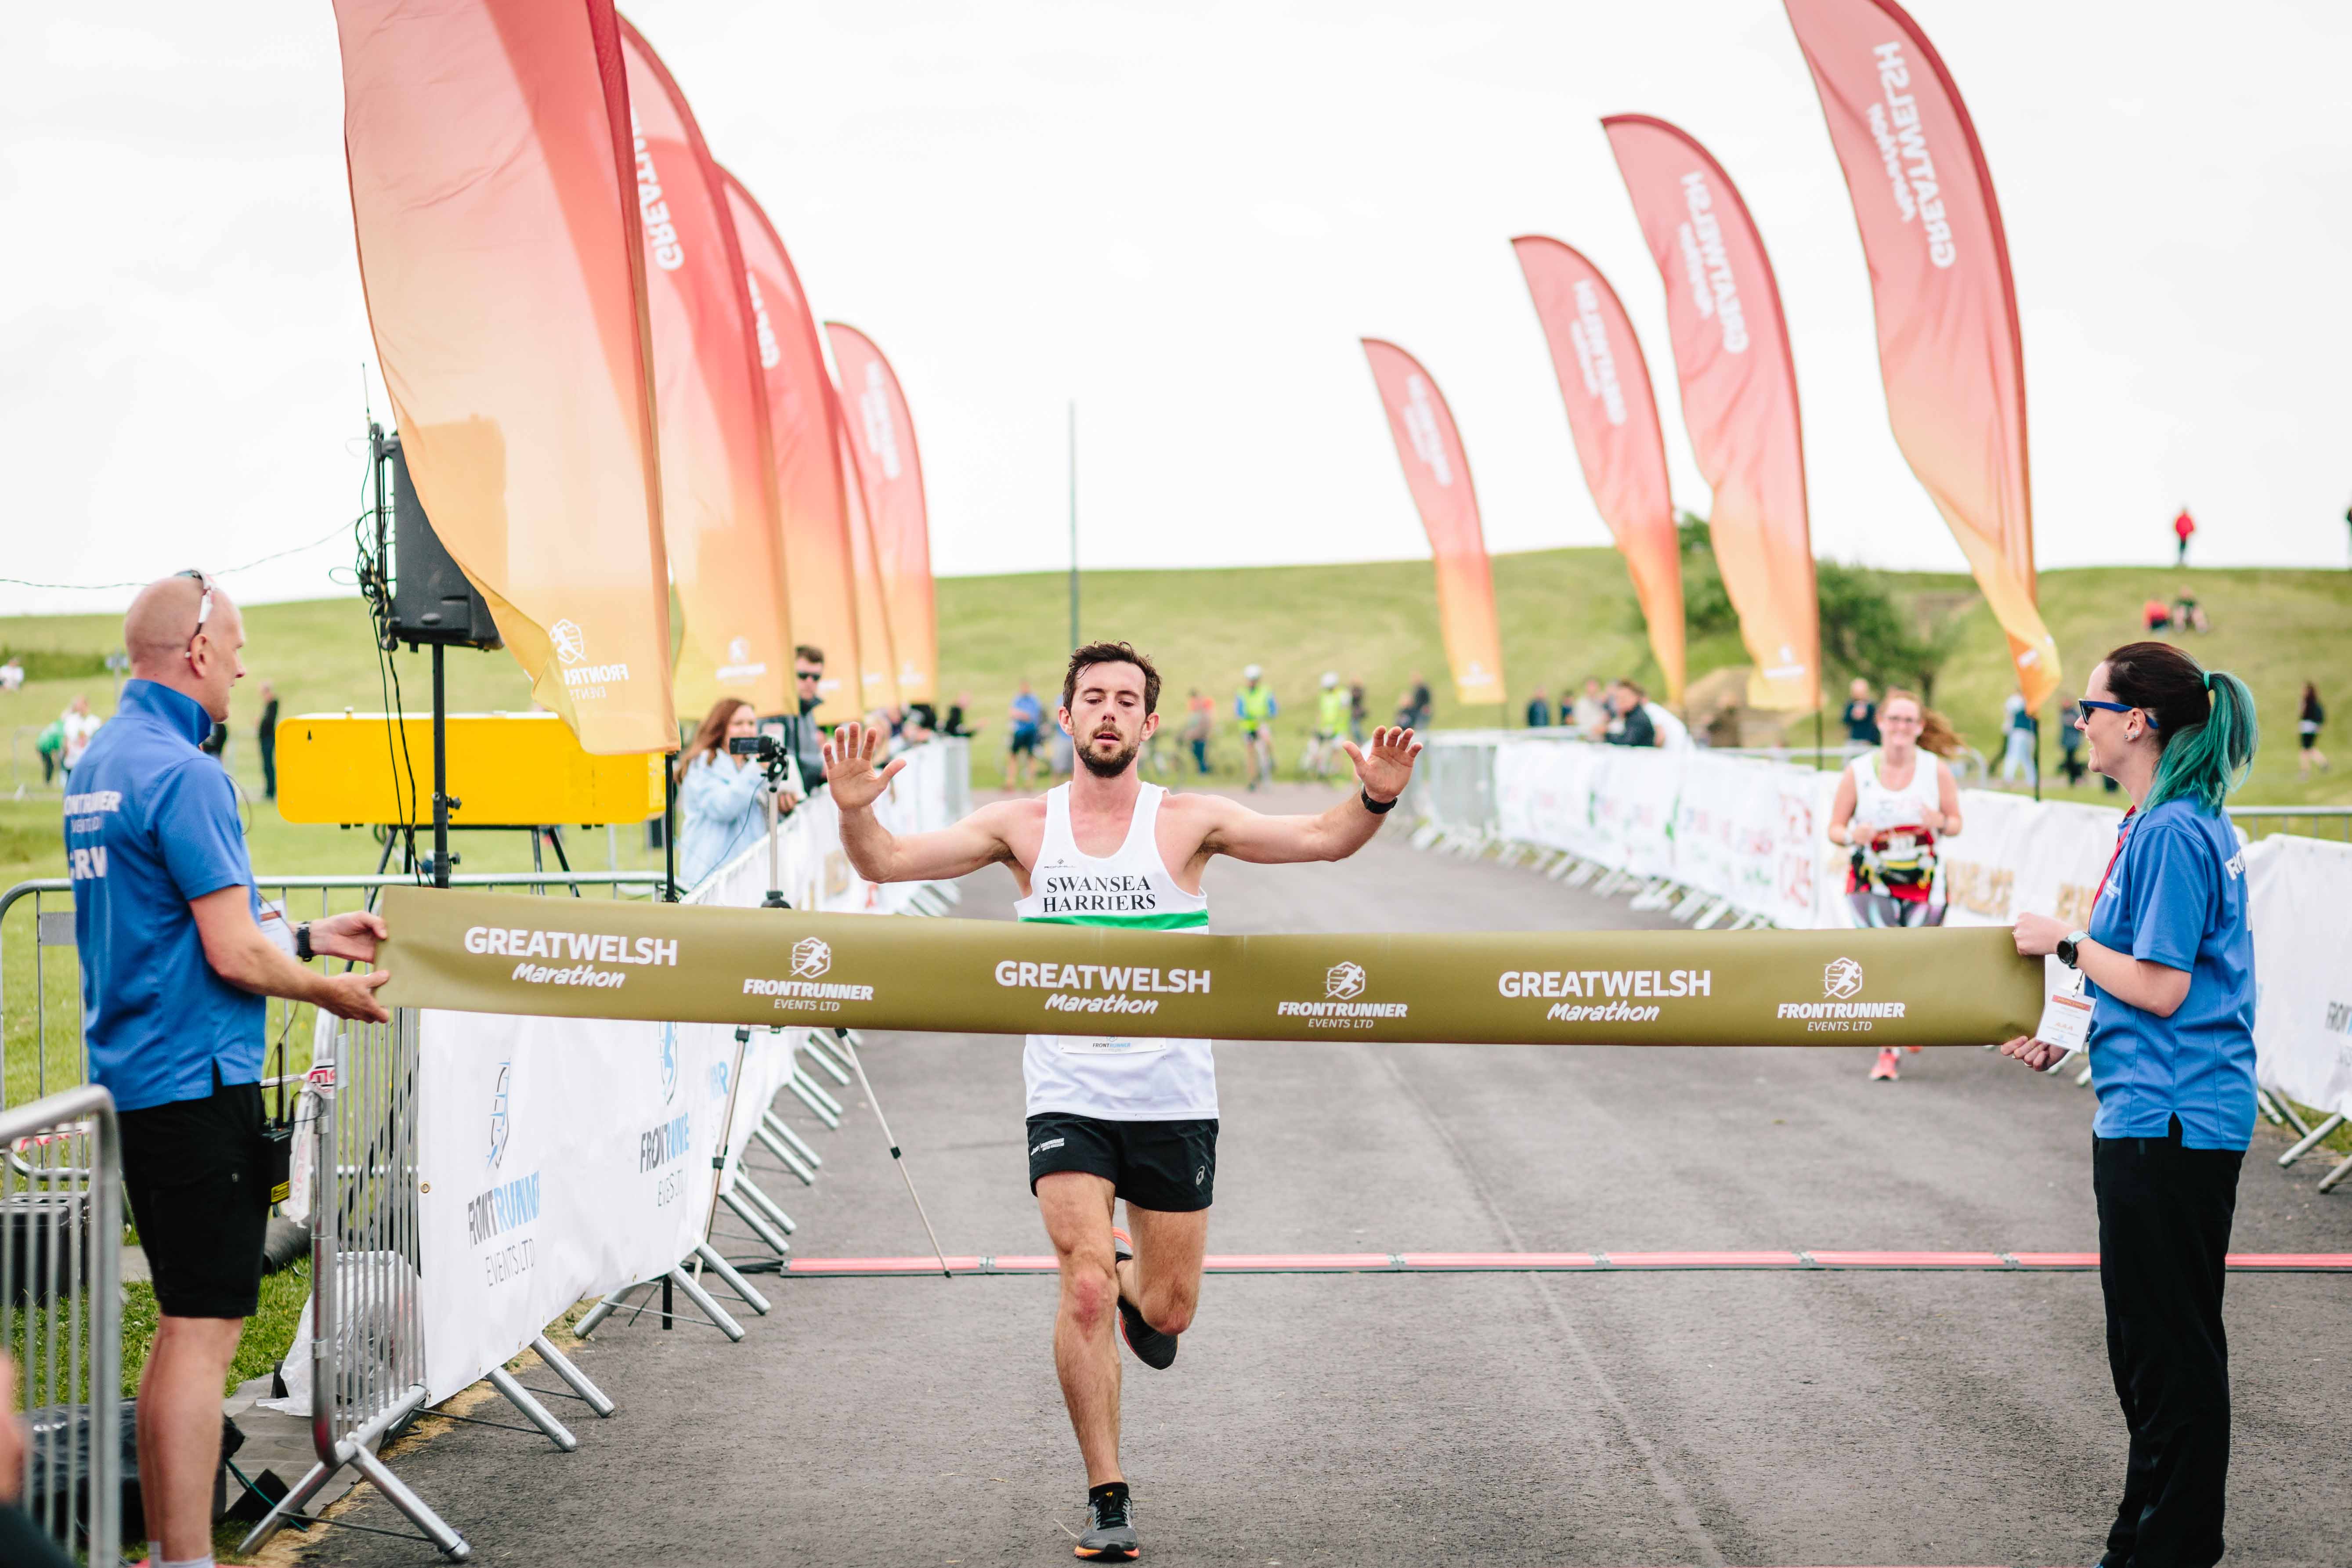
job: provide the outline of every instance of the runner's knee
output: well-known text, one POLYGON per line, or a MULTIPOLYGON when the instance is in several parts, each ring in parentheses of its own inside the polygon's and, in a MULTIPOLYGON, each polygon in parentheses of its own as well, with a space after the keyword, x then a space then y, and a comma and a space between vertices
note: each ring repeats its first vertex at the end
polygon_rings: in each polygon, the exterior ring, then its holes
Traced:
POLYGON ((1098 1263, 1066 1257, 1061 1268, 1063 1311, 1089 1334, 1107 1325, 1114 1310, 1119 1290, 1108 1257, 1098 1263))
POLYGON ((1163 1333, 1181 1334, 1190 1327, 1196 1314, 1199 1291, 1197 1279, 1182 1279, 1147 1286, 1142 1299, 1137 1304, 1146 1321, 1163 1333))

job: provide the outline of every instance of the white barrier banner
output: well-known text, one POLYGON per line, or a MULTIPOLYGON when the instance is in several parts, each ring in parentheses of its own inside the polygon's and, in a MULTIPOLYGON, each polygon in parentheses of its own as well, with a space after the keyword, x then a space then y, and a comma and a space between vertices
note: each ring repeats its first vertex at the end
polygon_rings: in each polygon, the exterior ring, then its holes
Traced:
POLYGON ((2352 949, 2352 846, 2280 834, 2251 846, 2246 853, 2250 918, 2255 942, 2257 1079, 2265 1089, 2326 1112, 2352 1115, 2352 964, 2346 961, 2352 949))

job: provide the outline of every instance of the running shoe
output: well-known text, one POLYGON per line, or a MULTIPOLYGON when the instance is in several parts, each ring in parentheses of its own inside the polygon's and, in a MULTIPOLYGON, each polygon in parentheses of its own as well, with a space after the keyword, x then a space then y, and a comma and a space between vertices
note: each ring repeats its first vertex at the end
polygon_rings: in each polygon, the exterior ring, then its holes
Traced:
POLYGON ((1073 1555, 1087 1561, 1117 1563, 1135 1561, 1139 1555, 1139 1544, 1132 1521, 1131 1503, 1125 1485, 1107 1487, 1089 1496, 1087 1507, 1087 1529, 1077 1538, 1073 1555))
POLYGON ((1875 1064, 1870 1074, 1871 1080, 1895 1080, 1899 1078, 1897 1051, 1890 1047, 1882 1049, 1875 1064))
MULTIPOLYGON (((1141 1362, 1158 1371, 1171 1365, 1178 1351, 1178 1336, 1165 1333, 1151 1327, 1134 1305, 1125 1296, 1122 1289, 1118 1301, 1122 1338, 1141 1362)), ((1135 1256, 1130 1237, 1123 1228, 1113 1227, 1115 1260, 1129 1260, 1135 1256)))

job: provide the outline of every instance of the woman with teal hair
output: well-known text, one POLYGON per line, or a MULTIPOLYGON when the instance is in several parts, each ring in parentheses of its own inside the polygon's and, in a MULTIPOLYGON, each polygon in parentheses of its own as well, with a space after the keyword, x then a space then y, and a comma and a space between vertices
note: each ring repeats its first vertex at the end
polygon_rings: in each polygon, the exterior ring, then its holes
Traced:
MULTIPOLYGON (((2077 724, 2088 742, 2089 766, 2116 782, 2132 801, 2084 931, 2037 913, 2020 917, 2013 937, 2021 956, 2054 955, 2075 973, 2092 1007, 2087 1047, 2096 1096, 2093 1170, 2110 1365, 2129 1432, 2127 1474, 2101 1568, 2157 1564, 2207 1568, 2220 1560, 2230 1435, 2228 1363, 2221 1309, 2227 1252, 2240 1169, 2255 1119, 2255 978, 2242 850, 2222 805, 2250 768, 2259 739, 2252 695, 2235 676, 2205 670, 2170 644, 2142 641, 2117 648, 2092 672, 2077 724)), ((2054 1069, 2067 1050, 2030 1036, 2006 1042, 2002 1051, 2039 1069, 2054 1069)))

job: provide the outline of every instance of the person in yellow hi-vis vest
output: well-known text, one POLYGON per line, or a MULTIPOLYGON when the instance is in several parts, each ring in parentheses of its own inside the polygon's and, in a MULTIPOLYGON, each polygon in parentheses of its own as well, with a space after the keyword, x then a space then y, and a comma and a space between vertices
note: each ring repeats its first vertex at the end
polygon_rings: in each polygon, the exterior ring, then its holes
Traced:
POLYGON ((1277 700, 1265 684, 1261 667, 1253 663, 1244 670, 1244 686, 1236 693, 1234 710, 1242 729, 1247 788, 1254 790, 1273 778, 1276 767, 1271 722, 1278 711, 1277 700))
POLYGON ((1350 711, 1349 693, 1340 683, 1337 672, 1327 672, 1321 677, 1317 724, 1303 758, 1305 770, 1318 779, 1328 778, 1341 740, 1349 736, 1350 711))

